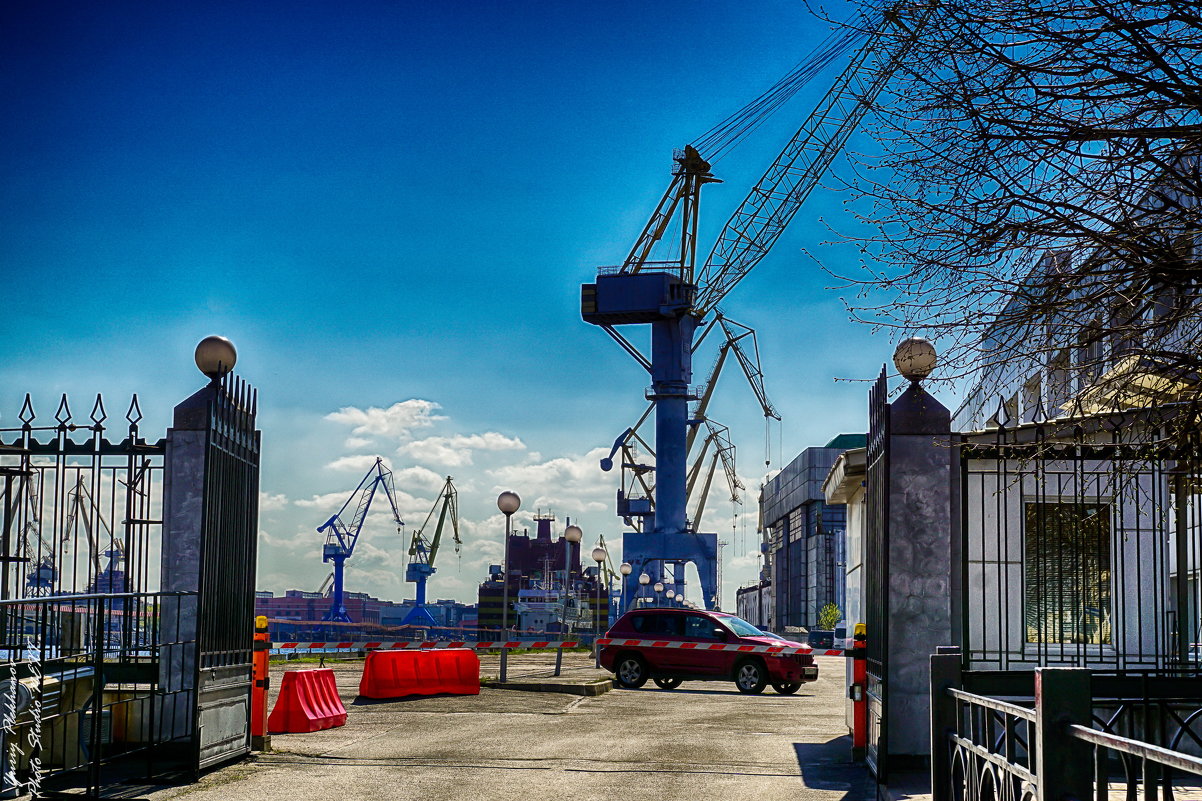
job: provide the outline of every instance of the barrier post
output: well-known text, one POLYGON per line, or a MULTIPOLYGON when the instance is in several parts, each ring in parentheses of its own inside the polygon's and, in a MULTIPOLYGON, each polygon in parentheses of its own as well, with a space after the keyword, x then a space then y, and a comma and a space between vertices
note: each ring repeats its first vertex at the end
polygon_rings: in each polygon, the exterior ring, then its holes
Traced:
POLYGON ((853 716, 852 747, 853 759, 860 760, 864 758, 866 750, 868 715, 866 690, 867 678, 866 623, 856 623, 854 629, 853 647, 848 655, 852 658, 852 683, 849 689, 849 696, 853 703, 853 716))
POLYGON ((561 674, 563 650, 562 645, 556 649, 556 658, 554 676, 559 677, 561 674))
POLYGON ((253 650, 253 683, 251 695, 251 746, 253 750, 266 751, 270 749, 270 737, 267 731, 269 677, 269 661, 270 641, 266 616, 256 616, 255 621, 255 628, 253 650))
POLYGON ((500 660, 500 682, 504 683, 507 679, 507 663, 508 649, 503 643, 502 645, 500 660))

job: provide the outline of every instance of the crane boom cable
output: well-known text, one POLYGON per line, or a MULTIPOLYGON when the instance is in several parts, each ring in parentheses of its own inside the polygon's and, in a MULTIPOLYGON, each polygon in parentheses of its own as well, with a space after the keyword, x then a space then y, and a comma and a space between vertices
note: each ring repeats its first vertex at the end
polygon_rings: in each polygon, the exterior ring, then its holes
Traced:
POLYGON ((760 95, 704 133, 697 141, 696 147, 706 153, 712 163, 735 147, 820 74, 833 62, 863 41, 867 33, 844 24, 828 35, 801 61, 760 95))
MULTIPOLYGON (((900 35, 887 35, 883 22, 853 57, 830 89, 729 219, 701 270, 694 312, 699 317, 715 307, 756 264, 768 253, 867 112, 920 31, 934 6, 926 5, 910 29, 902 28, 900 35)), ((897 19, 892 13, 886 19, 897 19)))

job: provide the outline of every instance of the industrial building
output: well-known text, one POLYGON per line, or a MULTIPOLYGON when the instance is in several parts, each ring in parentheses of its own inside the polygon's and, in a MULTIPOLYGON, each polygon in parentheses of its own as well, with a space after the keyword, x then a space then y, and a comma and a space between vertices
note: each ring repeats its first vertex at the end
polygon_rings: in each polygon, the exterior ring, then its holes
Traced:
MULTIPOLYGON (((304 630, 316 629, 325 624, 319 623, 331 604, 329 596, 323 593, 293 589, 278 596, 268 591, 256 591, 255 596, 255 614, 268 617, 273 631, 279 629, 282 633, 302 630, 297 624, 306 623, 304 630)), ((348 615, 353 623, 362 626, 398 627, 413 608, 414 600, 398 602, 384 600, 359 592, 345 592, 344 603, 348 615)), ((438 627, 457 628, 474 628, 475 610, 473 606, 450 600, 441 600, 426 604, 438 627)))
POLYGON ((866 446, 866 436, 862 434, 839 434, 824 446, 805 449, 762 488, 760 498, 760 514, 763 526, 765 559, 759 582, 737 592, 737 608, 740 614, 747 613, 749 622, 778 631, 793 627, 814 628, 820 611, 829 602, 845 610, 845 535, 846 509, 843 504, 827 504, 821 487, 839 456, 847 450, 866 446))
POLYGON ((568 541, 564 536, 552 537, 553 514, 535 515, 536 531, 533 539, 526 530, 508 535, 508 571, 501 565, 491 565, 488 579, 479 585, 478 605, 479 627, 484 630, 502 629, 505 593, 508 582, 508 627, 530 630, 555 631, 575 630, 594 631, 598 624, 609 595, 603 591, 602 604, 597 605, 598 584, 596 567, 581 569, 580 544, 568 541), (568 626, 562 625, 566 616, 568 626))

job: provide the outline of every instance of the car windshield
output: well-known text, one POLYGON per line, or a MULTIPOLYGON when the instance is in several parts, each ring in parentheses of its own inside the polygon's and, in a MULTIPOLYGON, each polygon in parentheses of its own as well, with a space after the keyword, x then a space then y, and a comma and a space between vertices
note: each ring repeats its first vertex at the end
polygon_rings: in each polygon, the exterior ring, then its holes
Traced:
POLYGON ((749 637, 762 637, 766 636, 764 632, 741 618, 733 616, 729 617, 724 616, 719 619, 736 634, 740 636, 749 637))

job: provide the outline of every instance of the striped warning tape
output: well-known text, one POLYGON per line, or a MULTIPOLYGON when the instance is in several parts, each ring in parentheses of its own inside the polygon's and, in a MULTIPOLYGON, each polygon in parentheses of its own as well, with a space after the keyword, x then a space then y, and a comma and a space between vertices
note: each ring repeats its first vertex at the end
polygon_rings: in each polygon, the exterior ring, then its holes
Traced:
POLYGON ((602 646, 630 647, 672 648, 689 650, 730 651, 742 653, 791 654, 813 654, 813 650, 807 645, 790 646, 782 645, 758 645, 650 640, 611 638, 601 638, 596 641, 602 646))
POLYGON ((324 650, 360 650, 443 649, 464 649, 487 650, 504 648, 514 650, 525 649, 573 648, 583 645, 578 641, 418 641, 334 642, 292 642, 272 643, 271 649, 281 651, 324 650))

